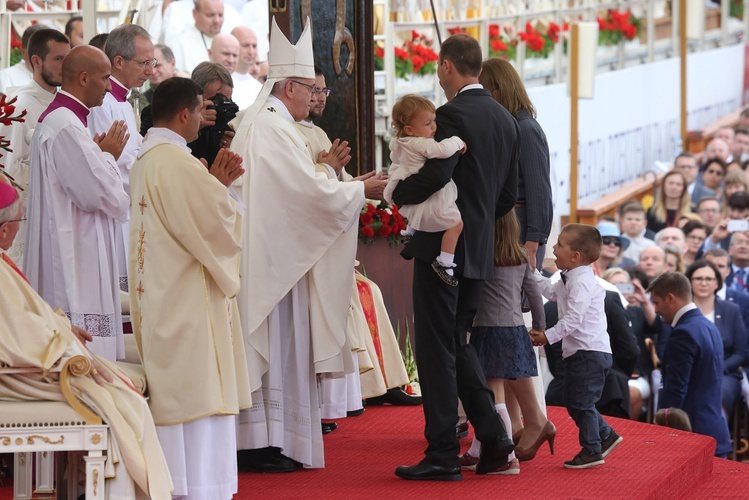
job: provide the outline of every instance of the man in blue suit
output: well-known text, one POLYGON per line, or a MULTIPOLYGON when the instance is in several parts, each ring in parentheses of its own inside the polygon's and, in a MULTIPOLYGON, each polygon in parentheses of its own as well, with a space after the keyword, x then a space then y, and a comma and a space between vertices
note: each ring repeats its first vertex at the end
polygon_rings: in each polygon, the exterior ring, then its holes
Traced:
POLYGON ((670 323, 673 329, 666 344, 662 361, 663 371, 663 392, 659 402, 659 408, 679 407, 688 414, 694 432, 713 437, 717 441, 715 455, 723 458, 732 450, 728 427, 721 408, 721 390, 723 374, 723 347, 720 335, 715 326, 698 310, 693 302, 690 282, 683 274, 668 272, 656 278, 648 289, 656 310, 666 323, 670 323))
POLYGON ((747 332, 749 332, 749 295, 727 287, 728 279, 732 271, 732 263, 730 255, 724 250, 720 248, 716 248, 707 251, 704 255, 705 260, 711 262, 718 268, 723 280, 723 285, 716 293, 717 297, 724 300, 735 304, 739 307, 745 327, 747 332))

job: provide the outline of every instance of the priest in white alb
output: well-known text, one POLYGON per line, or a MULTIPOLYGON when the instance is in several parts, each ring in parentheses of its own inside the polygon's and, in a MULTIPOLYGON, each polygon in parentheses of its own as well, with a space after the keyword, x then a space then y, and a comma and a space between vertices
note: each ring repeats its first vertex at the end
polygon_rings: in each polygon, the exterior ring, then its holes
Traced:
MULTIPOLYGON (((91 408, 111 429, 104 474, 107 479, 107 499, 126 500, 147 498, 163 500, 169 499, 172 486, 166 462, 158 441, 154 424, 145 399, 135 389, 131 380, 114 364, 92 354, 82 343, 91 336, 72 325, 63 314, 53 310, 30 286, 22 272, 5 253, 18 232, 18 220, 23 212, 23 205, 17 190, 10 186, 4 175, 0 174, 0 288, 2 292, 0 303, 0 365, 11 367, 39 368, 39 373, 21 373, 0 375, 0 401, 67 401, 62 392, 59 373, 47 373, 61 358, 79 356, 86 359, 92 368, 87 375, 70 377, 69 382, 74 395, 74 404, 91 408)), ((43 418, 54 418, 46 414, 43 418)))
POLYGON ((201 117, 202 89, 190 79, 175 77, 163 82, 155 89, 152 107, 154 125, 149 131, 131 171, 131 190, 133 201, 129 259, 130 295, 134 333, 149 385, 150 405, 175 485, 174 496, 200 499, 229 500, 237 491, 236 416, 241 409, 251 407, 251 393, 236 297, 240 287, 240 269, 242 217, 227 187, 244 172, 239 156, 222 148, 210 169, 190 154, 187 144, 197 138, 201 117))
MULTIPOLYGON (((104 49, 112 67, 110 79, 111 91, 106 94, 101 106, 92 108, 88 121, 88 127, 92 136, 106 133, 115 121, 124 121, 127 127, 129 138, 117 161, 125 190, 129 195, 129 173, 142 141, 132 104, 126 100, 131 88, 140 88, 151 74, 155 62, 153 44, 147 31, 136 24, 123 24, 110 32, 104 49)), ((120 226, 120 230, 116 237, 119 257, 118 268, 119 289, 123 292, 128 292, 127 275, 127 252, 130 229, 129 223, 125 222, 120 226)))
POLYGON ((124 357, 124 347, 118 281, 118 249, 114 239, 118 224, 128 220, 131 200, 125 191, 116 161, 128 139, 123 122, 115 122, 105 135, 92 138, 86 126, 90 108, 100 105, 109 87, 110 63, 102 51, 90 46, 80 46, 71 50, 63 62, 62 86, 49 106, 40 117, 31 142, 29 189, 24 270, 31 284, 50 305, 64 311, 73 324, 90 332, 95 337, 90 347, 93 352, 111 360, 124 357))
POLYGON ((324 461, 316 374, 346 372, 346 357, 343 353, 358 229, 357 221, 366 196, 380 199, 385 180, 372 180, 343 183, 315 175, 315 166, 293 122, 307 117, 316 92, 311 27, 308 22, 296 46, 291 45, 273 20, 269 77, 254 105, 238 115, 234 123, 240 123, 232 147, 242 155, 247 172, 242 180, 243 196, 249 210, 243 238, 242 285, 239 302, 253 393, 253 408, 240 414, 238 446, 246 451, 249 470, 285 472, 295 470, 295 461, 310 468, 324 467, 324 461))
MULTIPOLYGON (((33 81, 17 90, 10 98, 16 98, 15 106, 17 110, 25 110, 26 114, 22 122, 15 121, 7 125, 0 125, 0 135, 10 140, 12 151, 4 151, 0 163, 5 169, 23 189, 22 196, 25 205, 28 193, 29 157, 29 145, 32 133, 41 114, 51 103, 58 87, 62 82, 62 61, 70 50, 70 45, 63 33, 53 29, 40 29, 29 43, 28 56, 33 68, 33 81)), ((18 266, 22 267, 26 230, 26 226, 23 222, 19 233, 8 252, 18 266)))

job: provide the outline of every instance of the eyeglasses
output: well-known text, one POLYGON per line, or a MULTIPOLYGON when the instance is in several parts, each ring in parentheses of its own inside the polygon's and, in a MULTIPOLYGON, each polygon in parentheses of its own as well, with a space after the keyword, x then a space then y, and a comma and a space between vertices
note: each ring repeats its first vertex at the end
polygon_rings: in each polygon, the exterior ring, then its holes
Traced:
POLYGON ((313 92, 316 95, 322 94, 326 96, 327 97, 330 95, 331 91, 332 90, 328 88, 324 88, 322 89, 318 88, 317 91, 313 92))
POLYGON ((692 277, 692 281, 698 283, 711 283, 716 281, 718 280, 714 277, 692 277))
POLYGON ((621 248, 622 244, 621 238, 613 236, 604 236, 603 238, 602 236, 602 241, 603 245, 609 245, 613 244, 621 248))
POLYGON ((315 85, 306 84, 295 80, 289 80, 292 82, 303 86, 307 88, 312 95, 315 95, 322 91, 321 90, 321 89, 315 85))
POLYGON ((700 208, 699 210, 698 208, 698 213, 713 214, 719 213, 720 211, 719 209, 711 208, 700 208))
POLYGON ((145 60, 142 61, 130 58, 131 59, 126 59, 134 62, 139 65, 142 69, 145 69, 150 66, 151 67, 156 67, 157 63, 158 63, 157 59, 145 60))
POLYGON ((20 219, 19 219, 7 221, 0 223, 1 224, 16 222, 23 222, 27 220, 27 218, 22 218, 20 219))
POLYGON ((692 241, 700 243, 704 242, 706 239, 706 238, 694 235, 689 235, 691 236, 687 236, 686 239, 692 241))

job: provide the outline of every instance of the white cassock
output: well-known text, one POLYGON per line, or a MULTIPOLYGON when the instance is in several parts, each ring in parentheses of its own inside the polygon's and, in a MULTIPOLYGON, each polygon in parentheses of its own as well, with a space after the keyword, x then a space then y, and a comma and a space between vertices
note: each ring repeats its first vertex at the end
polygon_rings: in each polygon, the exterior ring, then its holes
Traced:
MULTIPOLYGON (((368 360, 363 336, 359 335, 360 329, 352 328, 351 315, 350 310, 346 328, 348 348, 352 362, 352 371, 319 378, 321 415, 323 419, 337 419, 346 417, 348 411, 354 411, 362 408, 362 395, 359 377, 360 370, 359 359, 368 360)), ((310 121, 305 120, 296 122, 297 129, 305 140, 312 161, 316 162, 320 151, 329 151, 332 144, 325 131, 310 121)), ((316 163, 316 173, 331 179, 336 178, 336 173, 329 165, 316 163)), ((341 180, 346 181, 353 179, 344 169, 341 173, 341 180)), ((373 369, 370 363, 366 362, 360 368, 365 371, 373 369)))
MULTIPOLYGON (((191 73, 196 66, 202 62, 209 60, 208 50, 211 46, 212 42, 212 38, 200 32, 193 24, 184 29, 181 33, 178 38, 173 41, 170 47, 174 53, 176 68, 187 73, 191 73)), ((186 0, 181 0, 175 3, 178 3, 186 0)))
MULTIPOLYGON (((29 146, 31 135, 40 115, 52 101, 54 94, 44 89, 32 80, 29 84, 19 88, 11 97, 18 97, 15 106, 17 110, 27 110, 24 122, 13 122, 9 125, 0 125, 0 135, 9 140, 13 151, 3 151, 4 156, 0 157, 0 165, 4 166, 6 170, 24 190, 20 194, 25 206, 28 198, 29 152, 29 146)), ((25 245, 26 222, 22 222, 13 244, 8 251, 9 255, 19 267, 23 268, 23 257, 25 245)))
POLYGON ((71 94, 61 90, 56 95, 52 103, 42 115, 33 135, 31 144, 27 233, 24 261, 24 271, 30 283, 51 307, 63 309, 73 324, 90 332, 95 339, 89 344, 91 352, 111 360, 125 357, 118 283, 118 248, 114 242, 119 223, 127 221, 131 202, 125 191, 115 159, 111 154, 102 152, 92 139, 85 123, 89 109, 71 94))
POLYGON ((250 0, 244 6, 241 11, 241 24, 250 28, 254 31, 257 37, 257 47, 258 61, 261 62, 267 61, 269 49, 269 28, 270 24, 268 4, 263 0, 250 0))
MULTIPOLYGON (((177 1, 172 1, 163 12, 162 24, 158 40, 169 47, 174 51, 184 32, 190 28, 197 30, 193 16, 194 2, 189 0, 181 0, 177 1)), ((229 5, 224 4, 224 21, 221 29, 221 33, 230 33, 233 29, 241 24, 241 20, 239 12, 229 5)), ((177 59, 177 69, 181 69, 185 71, 192 72, 192 67, 188 70, 179 66, 179 59, 177 59)), ((210 48, 212 37, 206 37, 207 41, 207 47, 210 48)))
POLYGON ((33 80, 33 73, 28 69, 24 60, 21 61, 10 67, 0 70, 0 92, 9 95, 16 91, 20 87, 27 85, 33 80))
MULTIPOLYGON (((120 120, 124 121, 130 136, 117 162, 125 191, 129 197, 130 192, 129 179, 129 172, 141 146, 142 140, 136 121, 132 105, 126 99, 129 90, 113 77, 110 77, 111 86, 112 90, 105 95, 102 105, 92 108, 88 120, 88 127, 92 136, 108 132, 114 121, 120 120)), ((118 248, 118 277, 119 289, 124 292, 128 292, 127 269, 127 253, 130 228, 129 220, 120 225, 120 230, 116 236, 118 248)))
POLYGON ((249 73, 245 74, 240 74, 235 72, 231 74, 234 85, 232 96, 232 100, 237 104, 240 110, 245 109, 252 105, 262 89, 263 85, 249 73))
POLYGON ((345 330, 351 294, 352 270, 355 257, 359 214, 364 202, 363 184, 359 182, 344 183, 317 176, 304 140, 297 131, 292 117, 281 101, 271 96, 258 114, 241 121, 233 146, 243 157, 247 172, 241 182, 248 215, 243 236, 242 281, 239 303, 254 405, 250 411, 241 411, 238 432, 238 449, 280 447, 283 454, 309 467, 324 467, 324 462, 316 373, 338 373, 346 371, 349 357, 344 356, 345 330))

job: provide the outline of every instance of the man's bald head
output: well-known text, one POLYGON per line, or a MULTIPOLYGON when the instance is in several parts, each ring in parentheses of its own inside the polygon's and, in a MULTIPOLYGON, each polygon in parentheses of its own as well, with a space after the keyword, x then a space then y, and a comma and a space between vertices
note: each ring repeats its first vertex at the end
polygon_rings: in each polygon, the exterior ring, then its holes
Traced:
POLYGON ((62 89, 76 97, 88 107, 100 106, 104 97, 110 89, 109 78, 111 71, 111 65, 107 56, 99 49, 86 45, 82 45, 73 48, 65 58, 63 64, 62 89))
POLYGON ((240 48, 240 43, 233 35, 220 33, 213 38, 209 54, 210 61, 218 63, 225 67, 231 73, 235 70, 239 56, 240 48))
POLYGON ((245 26, 238 26, 230 33, 239 41, 240 47, 239 58, 235 72, 242 74, 247 74, 257 63, 257 36, 253 30, 245 26))

